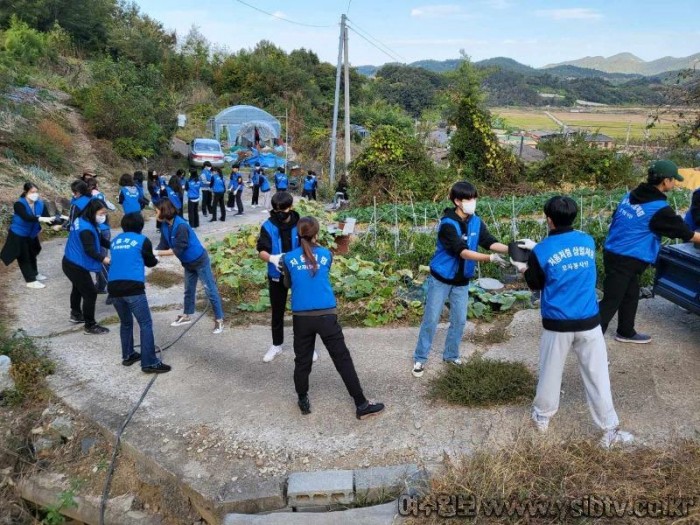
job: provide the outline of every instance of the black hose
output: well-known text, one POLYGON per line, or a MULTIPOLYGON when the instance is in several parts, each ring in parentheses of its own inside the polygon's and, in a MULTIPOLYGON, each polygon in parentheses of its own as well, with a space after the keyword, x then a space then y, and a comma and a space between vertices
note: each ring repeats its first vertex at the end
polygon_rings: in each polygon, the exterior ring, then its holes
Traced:
MULTIPOLYGON (((116 461, 120 448, 121 438, 122 434, 131 420, 133 416, 140 406, 157 378, 159 374, 155 374, 147 384, 140 397, 136 403, 129 412, 118 430, 116 436, 113 454, 108 470, 100 503, 100 508, 99 525, 104 525, 106 506, 111 486, 112 479, 115 469, 116 461)), ((207 305, 200 315, 174 340, 162 348, 161 352, 167 350, 177 343, 206 313, 209 308, 208 302, 207 305)), ((141 347, 136 344, 134 348, 141 347)))

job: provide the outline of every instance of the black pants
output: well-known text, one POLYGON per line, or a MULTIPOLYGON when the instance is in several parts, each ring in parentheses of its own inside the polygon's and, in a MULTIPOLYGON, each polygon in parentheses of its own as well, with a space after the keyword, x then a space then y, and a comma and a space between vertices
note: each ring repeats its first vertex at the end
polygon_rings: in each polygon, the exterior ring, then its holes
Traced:
POLYGON ((202 190, 201 194, 202 204, 202 213, 205 217, 211 212, 212 204, 212 192, 208 191, 202 190))
POLYGON ((293 320, 295 363, 294 376, 295 389, 299 396, 307 395, 309 387, 309 377, 312 367, 316 336, 318 333, 333 362, 356 406, 360 406, 367 401, 364 395, 349 351, 345 343, 344 336, 336 315, 312 316, 300 316, 294 315, 293 320))
POLYGON ((37 255, 30 244, 29 240, 22 239, 17 257, 17 261, 24 280, 28 283, 36 281, 36 278, 38 274, 37 263, 37 255))
POLYGON ((284 316, 288 294, 288 289, 283 285, 282 281, 273 281, 268 275, 269 293, 272 314, 271 319, 271 325, 273 345, 278 346, 282 345, 284 341, 284 316))
POLYGON ((189 225, 193 228, 199 227, 199 201, 188 201, 187 208, 188 206, 188 215, 189 225))
POLYGON ((237 193, 236 191, 236 197, 237 213, 242 215, 244 211, 242 199, 242 191, 238 191, 237 193))
POLYGON ((254 186, 252 190, 252 196, 251 205, 258 205, 259 193, 260 189, 259 186, 254 186))
POLYGON ((227 208, 233 208, 235 204, 235 193, 231 191, 229 191, 228 194, 227 204, 227 208))
POLYGON ((97 289, 90 273, 86 270, 74 264, 63 258, 62 263, 62 268, 64 273, 72 283, 72 288, 70 296, 70 304, 71 314, 78 315, 82 314, 85 321, 85 326, 90 327, 96 325, 95 316, 95 309, 97 294, 97 289))
POLYGON ((640 290, 639 278, 646 268, 648 264, 639 260, 604 251, 604 257, 605 277, 603 287, 604 296, 599 304, 601 319, 601 327, 604 334, 614 314, 618 314, 618 324, 617 333, 624 337, 632 337, 637 333, 634 328, 640 290))
POLYGON ((211 207, 212 220, 216 220, 217 212, 217 206, 220 207, 221 216, 219 220, 224 221, 226 217, 226 212, 224 199, 225 193, 212 192, 213 201, 211 207))

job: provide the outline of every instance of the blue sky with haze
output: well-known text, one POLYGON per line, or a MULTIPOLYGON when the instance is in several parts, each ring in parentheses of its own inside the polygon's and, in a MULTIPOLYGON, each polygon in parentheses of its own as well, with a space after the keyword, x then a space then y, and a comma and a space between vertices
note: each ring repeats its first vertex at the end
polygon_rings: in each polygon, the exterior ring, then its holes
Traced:
MULTIPOLYGON (((535 67, 595 55, 609 56, 622 52, 630 52, 645 60, 653 60, 668 55, 678 57, 700 52, 699 0, 606 0, 559 1, 549 0, 485 0, 451 1, 350 0, 349 19, 361 31, 365 31, 387 46, 400 61, 458 58, 461 48, 475 61, 496 56, 506 56, 535 67)), ((348 0, 245 0, 256 7, 290 20, 329 27, 304 27, 262 14, 234 0, 217 1, 211 0, 136 0, 142 11, 184 36, 194 23, 210 41, 231 51, 252 47, 262 39, 270 40, 287 51, 303 47, 314 50, 322 60, 334 63, 337 59, 339 17, 348 8, 348 0)), ((393 60, 354 33, 350 31, 350 62, 355 66, 370 64, 379 65, 393 60)))

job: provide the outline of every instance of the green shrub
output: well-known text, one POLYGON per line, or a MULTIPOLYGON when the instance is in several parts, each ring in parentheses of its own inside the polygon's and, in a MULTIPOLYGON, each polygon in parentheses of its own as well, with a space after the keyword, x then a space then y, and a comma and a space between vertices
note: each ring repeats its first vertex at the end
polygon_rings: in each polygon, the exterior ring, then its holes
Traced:
POLYGON ((45 376, 52 374, 55 367, 48 357, 47 349, 39 347, 32 339, 20 331, 13 334, 8 334, 5 326, 0 326, 0 355, 7 355, 12 360, 11 375, 15 382, 15 390, 5 394, 4 401, 10 403, 19 403, 27 396, 37 393, 43 386, 45 376))
POLYGON ((20 21, 18 17, 13 15, 10 22, 10 26, 4 33, 4 50, 15 60, 21 64, 32 65, 36 64, 39 60, 47 55, 47 45, 45 35, 35 29, 29 27, 27 23, 20 21))
POLYGON ((471 358, 465 363, 459 366, 451 365, 444 367, 440 373, 431 383, 431 396, 452 403, 472 407, 488 407, 497 405, 526 402, 531 401, 535 393, 536 380, 534 375, 523 363, 494 360, 477 356, 471 358))

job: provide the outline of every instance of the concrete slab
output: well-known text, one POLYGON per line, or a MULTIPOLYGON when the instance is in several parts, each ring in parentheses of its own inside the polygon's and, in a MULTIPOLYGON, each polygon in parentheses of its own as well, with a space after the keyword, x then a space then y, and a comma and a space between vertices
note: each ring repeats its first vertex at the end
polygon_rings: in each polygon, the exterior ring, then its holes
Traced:
POLYGON ((339 504, 352 504, 354 500, 353 470, 324 470, 312 472, 296 472, 291 474, 288 479, 287 492, 288 503, 289 507, 324 506, 339 504))
POLYGON ((330 524, 337 525, 390 525, 403 522, 403 519, 398 517, 396 501, 385 504, 371 507, 354 509, 329 513, 311 513, 307 512, 281 513, 254 516, 238 514, 230 514, 225 517, 222 525, 326 525, 330 524))
POLYGON ((420 476, 420 471, 417 464, 408 464, 384 467, 372 467, 365 469, 357 469, 354 471, 355 487, 355 495, 357 500, 363 502, 374 502, 384 500, 386 501, 387 496, 394 496, 405 487, 413 482, 416 482, 420 476))

